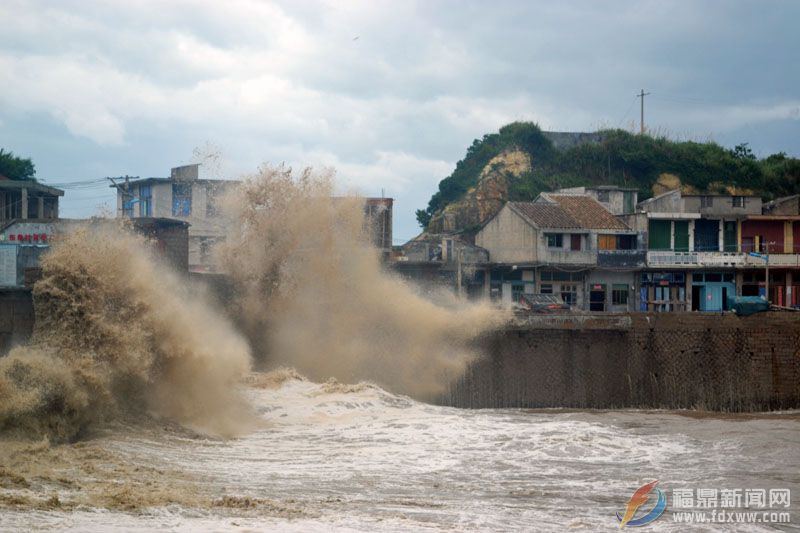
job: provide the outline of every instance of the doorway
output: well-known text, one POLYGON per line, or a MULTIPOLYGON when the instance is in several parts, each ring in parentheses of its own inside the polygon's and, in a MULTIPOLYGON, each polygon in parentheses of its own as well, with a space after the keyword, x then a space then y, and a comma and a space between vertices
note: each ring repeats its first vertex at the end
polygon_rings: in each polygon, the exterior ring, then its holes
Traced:
POLYGON ((704 291, 702 286, 696 285, 692 285, 692 304, 691 311, 699 311, 701 308, 701 302, 704 296, 704 291))
POLYGON ((606 296, 605 285, 596 285, 592 285, 590 293, 590 301, 589 310, 601 312, 605 311, 605 302, 606 296))

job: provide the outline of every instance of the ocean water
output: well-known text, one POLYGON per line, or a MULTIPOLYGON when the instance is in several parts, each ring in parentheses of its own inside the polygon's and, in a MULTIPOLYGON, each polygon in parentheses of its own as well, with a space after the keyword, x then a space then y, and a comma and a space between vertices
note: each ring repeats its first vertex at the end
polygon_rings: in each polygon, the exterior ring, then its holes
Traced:
POLYGON ((789 488, 792 493, 789 524, 718 524, 691 527, 695 530, 722 531, 798 530, 800 521, 800 412, 734 415, 658 411, 464 410, 421 403, 368 384, 313 383, 288 373, 280 378, 252 379, 245 392, 257 410, 261 424, 235 439, 211 439, 166 422, 130 422, 102 428, 76 443, 52 446, 42 443, 3 441, 0 456, 0 530, 134 531, 261 530, 299 531, 611 531, 619 528, 615 513, 622 513, 633 491, 654 479, 668 496, 668 511, 645 529, 656 531, 687 531, 687 525, 673 522, 672 488, 758 489, 789 488))

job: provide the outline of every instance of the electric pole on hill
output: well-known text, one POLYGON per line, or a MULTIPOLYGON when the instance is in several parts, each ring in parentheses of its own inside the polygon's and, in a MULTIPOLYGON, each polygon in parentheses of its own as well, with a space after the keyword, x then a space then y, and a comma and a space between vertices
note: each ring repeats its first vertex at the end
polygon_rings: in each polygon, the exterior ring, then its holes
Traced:
POLYGON ((644 121, 644 97, 652 93, 645 93, 642 88, 641 93, 637 95, 641 100, 640 124, 640 132, 643 136, 645 132, 644 121))

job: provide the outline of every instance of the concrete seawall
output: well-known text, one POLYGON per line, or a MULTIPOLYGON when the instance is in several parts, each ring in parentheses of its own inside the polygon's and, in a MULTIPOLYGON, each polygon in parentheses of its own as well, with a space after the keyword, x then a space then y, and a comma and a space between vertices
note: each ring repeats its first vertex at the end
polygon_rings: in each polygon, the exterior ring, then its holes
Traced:
POLYGON ((748 317, 688 313, 684 314, 637 314, 596 317, 533 317, 492 335, 482 341, 486 356, 475 363, 440 401, 447 405, 476 408, 521 407, 624 408, 696 408, 720 411, 754 411, 800 407, 800 313, 770 313, 748 317))

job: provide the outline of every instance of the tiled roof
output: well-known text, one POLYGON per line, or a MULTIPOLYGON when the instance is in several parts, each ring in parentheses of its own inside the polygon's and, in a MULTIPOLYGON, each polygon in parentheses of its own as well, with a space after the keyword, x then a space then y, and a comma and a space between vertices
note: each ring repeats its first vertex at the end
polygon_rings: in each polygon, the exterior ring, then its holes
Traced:
POLYGON ((550 202, 509 202, 510 206, 540 228, 579 229, 591 229, 628 230, 629 228, 591 197, 583 195, 567 195, 547 194, 542 197, 550 202))
POLYGON ((512 207, 532 222, 537 226, 543 228, 581 229, 581 225, 560 206, 555 204, 524 202, 508 202, 512 207))
POLYGON ((610 212, 592 197, 581 195, 567 195, 549 194, 548 197, 556 202, 571 216, 577 221, 580 227, 591 229, 629 230, 629 228, 610 212))

